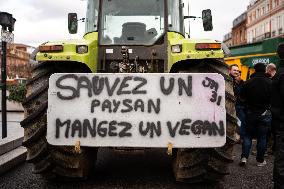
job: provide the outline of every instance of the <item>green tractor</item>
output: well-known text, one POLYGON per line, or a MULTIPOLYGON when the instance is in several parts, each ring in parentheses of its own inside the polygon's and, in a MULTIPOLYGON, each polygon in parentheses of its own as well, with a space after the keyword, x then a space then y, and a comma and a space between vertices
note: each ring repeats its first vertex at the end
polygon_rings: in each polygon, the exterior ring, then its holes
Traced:
MULTIPOLYGON (((97 75, 109 73, 131 74, 140 73, 170 73, 174 74, 195 73, 204 73, 208 74, 217 73, 223 76, 225 80, 225 119, 226 129, 225 143, 222 147, 194 148, 178 148, 173 145, 168 146, 172 155, 173 172, 177 181, 193 183, 208 181, 218 181, 228 174, 228 166, 232 161, 233 146, 235 142, 234 137, 236 122, 232 81, 227 72, 227 67, 223 60, 224 56, 221 43, 215 40, 196 40, 186 37, 185 19, 197 17, 184 15, 184 10, 188 3, 180 0, 88 0, 87 13, 85 20, 86 30, 83 39, 54 42, 46 42, 39 47, 32 61, 32 77, 27 83, 27 97, 23 104, 25 111, 25 119, 20 123, 24 130, 24 139, 23 144, 27 149, 27 162, 33 163, 33 173, 42 175, 47 178, 84 178, 88 176, 95 165, 98 147, 80 146, 80 141, 75 146, 63 145, 53 145, 48 142, 47 135, 49 119, 48 115, 50 103, 48 91, 50 87, 49 82, 51 75, 58 73, 75 73, 90 74, 97 75)), ((202 12, 204 30, 209 31, 213 29, 211 12, 208 8, 202 12)), ((69 12, 68 19, 69 32, 73 34, 77 32, 78 21, 77 14, 69 12)), ((169 107, 168 115, 175 114, 169 107)), ((62 86, 67 90, 72 91, 69 86, 62 86)), ((58 114, 68 114, 68 110, 60 113, 58 114)))

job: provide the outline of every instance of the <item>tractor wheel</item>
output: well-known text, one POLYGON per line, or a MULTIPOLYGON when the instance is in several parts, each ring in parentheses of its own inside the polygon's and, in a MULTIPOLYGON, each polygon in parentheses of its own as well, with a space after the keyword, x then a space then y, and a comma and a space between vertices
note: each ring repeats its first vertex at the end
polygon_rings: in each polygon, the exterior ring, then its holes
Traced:
POLYGON ((225 146, 218 148, 194 149, 175 149, 173 156, 173 170, 177 181, 190 183, 209 182, 217 182, 221 180, 225 175, 229 174, 228 168, 229 164, 233 162, 232 154, 235 141, 234 137, 235 133, 235 128, 237 124, 237 121, 235 113, 235 100, 233 90, 233 83, 227 72, 228 72, 228 68, 226 64, 220 60, 210 60, 210 62, 196 62, 187 66, 181 66, 174 72, 191 73, 217 73, 221 74, 225 78, 226 84, 226 125, 227 123, 226 131, 227 137, 225 146))
POLYGON ((24 137, 23 144, 27 149, 27 162, 32 163, 33 165, 33 173, 39 174, 48 179, 59 179, 68 180, 72 178, 82 179, 86 178, 95 164, 97 152, 97 148, 91 148, 81 147, 80 153, 75 152, 74 147, 60 146, 53 146, 48 143, 46 138, 47 124, 47 117, 49 78, 52 73, 69 73, 88 72, 88 69, 77 63, 68 62, 64 63, 58 62, 49 62, 37 63, 33 60, 31 60, 32 67, 32 79, 29 80, 26 85, 27 91, 26 99, 23 103, 25 118, 21 123, 21 125, 24 129, 24 137))

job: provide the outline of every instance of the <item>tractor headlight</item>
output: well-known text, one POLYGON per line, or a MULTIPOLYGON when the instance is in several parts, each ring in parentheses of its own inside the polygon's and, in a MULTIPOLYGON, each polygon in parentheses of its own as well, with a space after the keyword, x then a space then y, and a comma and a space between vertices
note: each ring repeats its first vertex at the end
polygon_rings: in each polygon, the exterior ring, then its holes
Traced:
POLYGON ((77 45, 76 48, 76 52, 79 54, 83 54, 88 53, 88 46, 84 45, 77 45))
POLYGON ((181 53, 182 51, 182 45, 178 44, 179 45, 175 45, 171 46, 171 49, 172 53, 181 53))

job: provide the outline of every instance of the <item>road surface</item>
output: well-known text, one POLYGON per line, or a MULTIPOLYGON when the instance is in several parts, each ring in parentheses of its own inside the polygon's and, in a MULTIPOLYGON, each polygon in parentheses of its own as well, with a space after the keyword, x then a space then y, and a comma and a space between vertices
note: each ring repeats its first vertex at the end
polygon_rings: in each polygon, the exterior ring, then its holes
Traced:
POLYGON ((32 166, 29 164, 23 164, 12 170, 4 175, 0 176, 0 189, 21 188, 42 188, 57 189, 84 188, 88 189, 90 188, 109 189, 113 188, 120 189, 144 189, 171 189, 175 188, 186 189, 204 189, 202 188, 215 189, 219 188, 230 189, 266 189, 273 188, 272 177, 273 156, 267 156, 268 165, 264 167, 257 167, 256 165, 255 156, 251 156, 249 161, 247 167, 239 167, 238 165, 240 150, 240 145, 236 145, 235 152, 235 162, 230 165, 231 174, 227 176, 223 182, 211 185, 203 184, 192 185, 176 183, 171 170, 171 158, 166 155, 166 150, 161 149, 157 150, 148 150, 145 152, 125 153, 117 152, 107 149, 102 149, 99 151, 96 169, 88 180, 77 182, 48 182, 43 180, 40 176, 31 174, 32 166))

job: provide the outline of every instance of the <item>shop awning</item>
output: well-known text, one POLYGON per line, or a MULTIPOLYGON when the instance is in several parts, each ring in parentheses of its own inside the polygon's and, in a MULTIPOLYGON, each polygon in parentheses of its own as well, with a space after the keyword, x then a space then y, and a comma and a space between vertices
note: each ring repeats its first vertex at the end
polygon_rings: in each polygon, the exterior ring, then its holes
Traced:
POLYGON ((277 65, 279 64, 280 60, 276 53, 279 44, 284 42, 284 38, 282 37, 276 37, 278 38, 273 38, 267 39, 263 41, 258 42, 239 46, 235 46, 230 48, 232 56, 229 58, 239 59, 241 59, 240 60, 242 64, 252 68, 255 64, 259 63, 270 64, 268 63, 273 63, 277 65))
POLYGON ((276 53, 268 53, 270 54, 265 54, 257 56, 252 55, 250 56, 245 56, 242 58, 240 58, 242 64, 252 68, 255 64, 259 63, 263 63, 267 65, 267 64, 274 63, 276 65, 278 65, 280 61, 280 60, 276 53))

